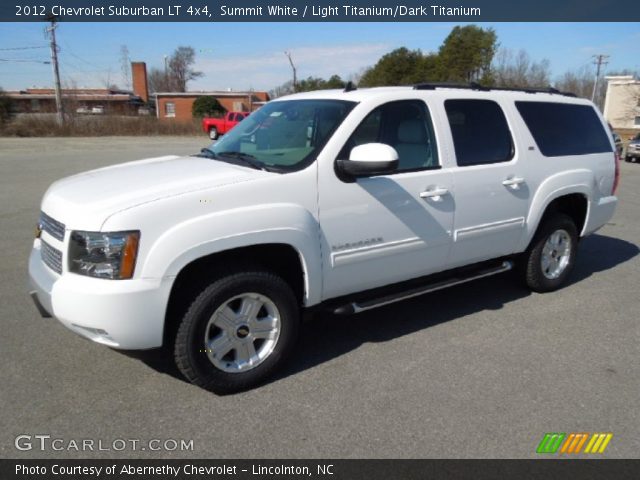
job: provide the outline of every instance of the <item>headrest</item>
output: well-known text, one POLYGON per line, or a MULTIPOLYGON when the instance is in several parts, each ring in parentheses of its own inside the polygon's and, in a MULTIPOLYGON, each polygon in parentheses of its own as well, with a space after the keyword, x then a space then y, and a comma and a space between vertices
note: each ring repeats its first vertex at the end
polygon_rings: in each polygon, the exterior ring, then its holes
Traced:
POLYGON ((427 138, 424 123, 420 120, 415 119, 411 120, 406 120, 399 124, 398 129, 398 143, 411 143, 420 144, 427 143, 427 138))

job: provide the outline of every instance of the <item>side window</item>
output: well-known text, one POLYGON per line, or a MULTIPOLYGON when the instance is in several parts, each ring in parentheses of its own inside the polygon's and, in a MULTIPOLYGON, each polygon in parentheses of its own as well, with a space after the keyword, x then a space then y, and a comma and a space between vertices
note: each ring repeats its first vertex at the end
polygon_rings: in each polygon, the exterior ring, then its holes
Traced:
POLYGON ((609 137, 595 111, 591 105, 580 105, 563 103, 545 102, 517 101, 516 106, 542 154, 549 157, 611 152, 612 150, 609 137))
POLYGON ((341 151, 338 158, 347 160, 351 151, 354 147, 368 143, 383 143, 394 147, 399 157, 399 164, 398 171, 407 171, 439 167, 438 154, 432 122, 425 103, 418 100, 408 100, 387 103, 376 108, 366 117, 353 133, 341 151))
POLYGON ((457 166, 466 166, 504 162, 511 160, 513 156, 513 140, 504 114, 500 106, 495 102, 486 100, 466 99, 459 100, 446 100, 444 104, 452 134, 457 162, 457 166))

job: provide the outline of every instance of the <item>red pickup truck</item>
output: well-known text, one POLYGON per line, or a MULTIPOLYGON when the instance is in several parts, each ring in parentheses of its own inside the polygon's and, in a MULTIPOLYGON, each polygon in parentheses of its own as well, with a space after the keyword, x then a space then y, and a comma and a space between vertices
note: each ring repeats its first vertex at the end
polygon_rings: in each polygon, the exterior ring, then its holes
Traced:
POLYGON ((209 136, 212 140, 216 140, 221 135, 226 133, 249 115, 249 112, 227 112, 223 118, 202 118, 202 127, 205 132, 209 134, 209 136))

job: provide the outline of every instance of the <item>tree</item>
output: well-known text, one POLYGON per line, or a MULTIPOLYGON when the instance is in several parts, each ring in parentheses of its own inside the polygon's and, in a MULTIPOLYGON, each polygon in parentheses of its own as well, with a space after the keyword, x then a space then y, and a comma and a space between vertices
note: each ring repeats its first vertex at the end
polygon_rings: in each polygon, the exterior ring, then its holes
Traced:
POLYGON ((273 88, 269 93, 270 98, 274 99, 283 96, 288 95, 294 93, 293 82, 290 80, 273 88))
POLYGON ((4 90, 0 87, 0 125, 1 125, 8 121, 10 117, 11 113, 11 100, 9 96, 5 94, 4 90))
POLYGON ((505 49, 500 49, 497 54, 494 62, 492 66, 493 85, 501 87, 524 87, 537 88, 548 87, 550 84, 550 68, 549 61, 545 59, 538 62, 532 60, 526 51, 521 50, 515 55, 511 50, 505 49))
POLYGON ((462 27, 458 26, 454 27, 441 46, 438 55, 438 79, 442 81, 457 82, 463 82, 478 81, 482 83, 491 83, 491 64, 497 48, 497 35, 492 28, 484 29, 475 25, 470 25, 462 27))
POLYGON ((359 85, 368 87, 379 86, 406 85, 427 81, 434 80, 436 61, 435 54, 423 54, 420 49, 414 50, 409 50, 405 47, 401 47, 383 56, 375 65, 364 72, 360 79, 359 85))
MULTIPOLYGON (((555 87, 559 90, 572 93, 581 98, 591 99, 593 92, 595 77, 595 71, 587 65, 581 68, 574 70, 569 70, 556 80, 555 87)), ((594 103, 602 109, 604 102, 604 98, 606 90, 606 82, 601 81, 596 92, 594 103)))
POLYGON ((202 96, 197 98, 194 102, 192 106, 192 113, 193 117, 199 118, 206 117, 214 117, 219 116, 225 112, 225 110, 216 98, 212 96, 202 96))
POLYGON ((311 77, 311 76, 306 79, 299 81, 297 91, 301 92, 317 90, 334 89, 344 88, 346 84, 339 75, 333 75, 327 80, 323 79, 319 77, 311 77))
POLYGON ((152 93, 163 92, 185 92, 189 81, 199 78, 204 74, 193 69, 193 65, 195 62, 195 50, 191 47, 179 46, 167 60, 167 66, 166 71, 156 68, 151 68, 148 73, 148 83, 149 89, 152 93))
POLYGON ((312 77, 312 76, 297 82, 297 88, 294 92, 293 84, 292 80, 287 81, 271 90, 270 95, 271 98, 276 98, 293 93, 317 90, 332 89, 337 89, 344 88, 347 82, 342 79, 338 74, 333 74, 328 80, 318 77, 312 77))
POLYGON ((170 83, 174 91, 181 92, 186 92, 187 83, 202 76, 202 72, 196 71, 192 68, 195 61, 195 50, 191 47, 179 46, 169 58, 168 67, 170 83))
POLYGON ((149 70, 147 79, 149 91, 152 93, 165 92, 169 92, 171 91, 168 73, 166 73, 162 70, 154 67, 149 70))
POLYGON ((123 84, 125 88, 130 90, 132 88, 131 77, 131 64, 128 47, 125 45, 121 45, 120 50, 120 58, 122 78, 123 84))

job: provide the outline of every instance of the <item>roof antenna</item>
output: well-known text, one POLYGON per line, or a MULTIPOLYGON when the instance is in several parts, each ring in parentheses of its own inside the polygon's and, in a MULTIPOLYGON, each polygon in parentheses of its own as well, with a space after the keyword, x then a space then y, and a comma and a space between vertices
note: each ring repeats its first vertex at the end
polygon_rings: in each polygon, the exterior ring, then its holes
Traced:
POLYGON ((348 81, 344 89, 344 92, 348 92, 352 91, 357 90, 357 88, 353 83, 352 81, 348 81))

